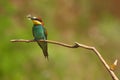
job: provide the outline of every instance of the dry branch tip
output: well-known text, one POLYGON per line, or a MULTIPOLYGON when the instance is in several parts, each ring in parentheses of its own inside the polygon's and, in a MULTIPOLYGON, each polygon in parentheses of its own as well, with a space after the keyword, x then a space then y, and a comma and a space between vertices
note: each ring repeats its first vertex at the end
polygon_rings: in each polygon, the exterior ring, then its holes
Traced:
POLYGON ((110 68, 113 72, 115 70, 117 66, 118 60, 116 59, 112 65, 111 64, 110 68))

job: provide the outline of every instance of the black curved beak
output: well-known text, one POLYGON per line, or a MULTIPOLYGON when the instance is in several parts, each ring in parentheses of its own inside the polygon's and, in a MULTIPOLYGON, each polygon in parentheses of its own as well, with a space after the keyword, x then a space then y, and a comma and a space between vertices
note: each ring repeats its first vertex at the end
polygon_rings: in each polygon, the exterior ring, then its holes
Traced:
POLYGON ((34 17, 29 14, 28 16, 27 14, 27 18, 30 20, 34 20, 36 18, 34 17))

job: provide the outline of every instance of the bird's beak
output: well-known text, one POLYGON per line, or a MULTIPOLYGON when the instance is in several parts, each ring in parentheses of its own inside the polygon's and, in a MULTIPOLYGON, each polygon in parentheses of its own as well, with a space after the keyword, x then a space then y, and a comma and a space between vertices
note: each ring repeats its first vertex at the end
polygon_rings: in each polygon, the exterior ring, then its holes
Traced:
POLYGON ((29 14, 28 13, 27 17, 29 20, 33 20, 35 18, 33 17, 29 14))

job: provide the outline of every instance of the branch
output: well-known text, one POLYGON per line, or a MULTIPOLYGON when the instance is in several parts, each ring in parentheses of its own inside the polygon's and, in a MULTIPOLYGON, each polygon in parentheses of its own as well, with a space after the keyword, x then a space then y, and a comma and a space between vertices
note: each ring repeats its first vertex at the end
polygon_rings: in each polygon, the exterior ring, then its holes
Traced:
MULTIPOLYGON (((37 41, 44 42, 45 42, 53 44, 59 45, 70 48, 75 48, 80 47, 75 43, 74 45, 70 45, 63 43, 55 41, 49 40, 39 40, 37 41)), ((37 42, 34 40, 30 40, 18 39, 20 40, 16 39, 18 40, 11 40, 11 42, 37 42)))
MULTIPOLYGON (((38 40, 41 42, 45 42, 58 45, 70 48, 78 48, 79 47, 84 48, 90 50, 91 50, 96 54, 99 59, 103 64, 109 73, 113 80, 119 80, 117 76, 115 74, 111 68, 106 62, 99 52, 97 50, 95 47, 89 46, 82 44, 81 44, 77 42, 74 43, 74 45, 70 45, 60 42, 49 40, 38 40)), ((18 39, 16 40, 11 40, 11 42, 37 42, 34 40, 26 40, 22 39, 18 39)), ((116 64, 116 66, 117 66, 117 65, 116 64)))

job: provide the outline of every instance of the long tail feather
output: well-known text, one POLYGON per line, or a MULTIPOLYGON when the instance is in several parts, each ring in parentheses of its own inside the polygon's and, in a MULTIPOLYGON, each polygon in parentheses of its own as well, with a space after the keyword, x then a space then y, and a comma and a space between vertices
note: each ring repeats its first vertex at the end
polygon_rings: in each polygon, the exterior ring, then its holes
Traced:
POLYGON ((42 49, 43 53, 46 59, 47 58, 48 60, 48 51, 47 42, 37 42, 38 44, 42 49))

